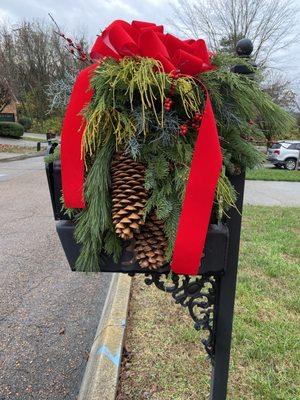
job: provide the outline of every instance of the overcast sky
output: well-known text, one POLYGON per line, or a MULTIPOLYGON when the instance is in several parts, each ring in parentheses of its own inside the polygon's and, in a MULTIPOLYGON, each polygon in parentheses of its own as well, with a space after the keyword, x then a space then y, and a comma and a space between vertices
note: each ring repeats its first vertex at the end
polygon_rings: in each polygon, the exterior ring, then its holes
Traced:
MULTIPOLYGON (((48 20, 48 13, 51 13, 66 34, 71 34, 76 31, 83 30, 88 33, 88 38, 92 41, 98 33, 106 27, 109 23, 115 19, 123 19, 129 22, 135 19, 164 24, 167 30, 171 30, 167 23, 172 11, 168 0, 0 0, 0 19, 16 22, 21 19, 25 18, 27 19, 40 18, 48 20)), ((293 81, 293 86, 300 96, 300 44, 299 42, 294 45, 285 53, 278 57, 274 66, 284 69, 287 73, 289 78, 293 81)), ((300 19, 297 29, 298 36, 300 39, 300 19)), ((295 0, 295 3, 300 7, 300 0, 295 0)), ((177 0, 172 0, 173 5, 177 0)))

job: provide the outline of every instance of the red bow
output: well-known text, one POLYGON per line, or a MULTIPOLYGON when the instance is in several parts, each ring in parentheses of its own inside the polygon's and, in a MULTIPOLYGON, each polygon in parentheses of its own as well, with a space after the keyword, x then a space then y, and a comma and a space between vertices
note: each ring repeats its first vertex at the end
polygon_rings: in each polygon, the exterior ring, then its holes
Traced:
MULTIPOLYGON (((222 156, 214 117, 208 93, 202 123, 199 129, 192 162, 176 238, 171 266, 172 270, 176 273, 193 275, 198 274, 213 203, 215 189, 222 166, 222 156)), ((93 60, 99 61, 107 57, 112 57, 118 60, 126 56, 138 56, 154 58, 161 62, 166 73, 177 71, 181 73, 194 76, 200 73, 213 69, 204 40, 181 40, 172 35, 163 33, 163 27, 148 22, 134 21, 130 24, 124 21, 116 20, 97 38, 90 54, 93 60)), ((90 67, 80 72, 74 86, 63 124, 61 146, 62 180, 64 200, 67 207, 74 208, 85 208, 83 188, 84 178, 84 165, 81 156, 81 142, 86 122, 81 114, 82 109, 90 102, 93 93, 89 85, 90 75, 98 65, 97 62, 90 67)))
POLYGON ((153 58, 159 60, 162 64, 165 72, 168 73, 174 70, 179 70, 181 74, 194 75, 212 69, 208 52, 204 40, 181 40, 170 34, 163 34, 163 26, 158 26, 152 23, 138 21, 134 21, 130 24, 124 21, 116 20, 103 31, 102 35, 98 37, 91 51, 91 57, 95 60, 103 59, 105 57, 111 57, 119 59, 125 56, 139 56, 153 58))

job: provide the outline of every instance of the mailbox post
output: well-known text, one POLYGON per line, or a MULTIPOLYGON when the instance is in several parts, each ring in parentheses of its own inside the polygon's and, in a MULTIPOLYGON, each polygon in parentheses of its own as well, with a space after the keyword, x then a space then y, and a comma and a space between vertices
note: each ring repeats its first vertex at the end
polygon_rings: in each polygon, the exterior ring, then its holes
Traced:
MULTIPOLYGON (((210 400, 225 400, 227 395, 227 387, 229 371, 232 330, 237 276, 242 213, 245 179, 245 172, 243 170, 236 175, 228 176, 237 193, 236 209, 232 208, 229 213, 226 223, 229 232, 228 249, 224 270, 212 274, 208 273, 200 278, 196 278, 196 284, 188 278, 184 277, 185 281, 181 287, 179 283, 179 277, 173 275, 172 279, 175 285, 171 288, 163 284, 160 277, 154 273, 151 274, 151 279, 146 278, 146 284, 150 284, 154 283, 159 289, 171 292, 176 302, 184 306, 188 305, 189 311, 194 321, 196 329, 204 329, 208 331, 208 335, 206 339, 202 341, 211 360, 212 366, 210 394, 210 400), (202 308, 201 318, 196 318, 194 308, 202 308)), ((247 39, 242 39, 237 44, 237 55, 244 58, 249 58, 253 48, 251 41, 247 39)), ((234 66, 231 72, 250 75, 253 78, 253 71, 242 64, 234 66)), ((255 67, 254 63, 251 64, 255 67)))

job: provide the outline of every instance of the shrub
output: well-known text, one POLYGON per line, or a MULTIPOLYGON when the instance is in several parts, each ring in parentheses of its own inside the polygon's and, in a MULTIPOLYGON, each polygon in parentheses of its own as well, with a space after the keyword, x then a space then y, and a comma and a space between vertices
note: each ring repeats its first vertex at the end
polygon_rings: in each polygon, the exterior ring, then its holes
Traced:
POLYGON ((24 127, 21 124, 13 122, 0 122, 0 136, 3 136, 15 138, 19 138, 23 135, 24 131, 24 127))
POLYGON ((57 134, 55 135, 60 135, 61 128, 62 124, 62 119, 64 119, 60 116, 52 116, 47 119, 42 121, 38 121, 34 118, 33 123, 31 128, 31 132, 43 133, 47 133, 51 132, 57 134))
POLYGON ((18 123, 22 125, 24 127, 25 131, 27 131, 31 128, 32 124, 32 120, 28 117, 21 117, 18 119, 18 123))

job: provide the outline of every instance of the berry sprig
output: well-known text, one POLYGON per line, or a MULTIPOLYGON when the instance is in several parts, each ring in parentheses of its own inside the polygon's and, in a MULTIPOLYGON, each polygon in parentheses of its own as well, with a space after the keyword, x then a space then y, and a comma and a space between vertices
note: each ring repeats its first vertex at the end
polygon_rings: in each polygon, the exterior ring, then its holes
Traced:
POLYGON ((192 128, 197 129, 200 127, 202 119, 202 115, 198 112, 196 112, 192 121, 191 122, 192 128))
MULTIPOLYGON (((173 96, 175 92, 176 88, 175 82, 173 81, 170 86, 169 95, 170 96, 166 98, 164 102, 164 108, 166 111, 170 111, 172 107, 173 103, 171 96, 173 96)), ((174 70, 170 72, 169 76, 174 80, 178 79, 180 77, 179 72, 179 70, 174 70)))
POLYGON ((166 111, 170 111, 173 103, 172 99, 169 97, 167 97, 164 102, 164 108, 166 111))
POLYGON ((200 127, 202 119, 202 115, 198 112, 194 115, 193 119, 188 120, 187 122, 180 125, 179 135, 183 137, 184 137, 187 135, 189 127, 194 128, 192 129, 197 129, 200 127))
POLYGON ((67 37, 66 36, 64 33, 60 32, 56 32, 59 36, 65 40, 67 44, 66 46, 68 51, 77 59, 83 62, 88 62, 92 63, 92 62, 89 56, 83 49, 82 45, 79 43, 75 43, 71 38, 67 37))
POLYGON ((181 124, 180 127, 179 135, 185 137, 188 131, 188 126, 185 122, 184 124, 181 124))
POLYGON ((70 38, 65 35, 61 30, 57 23, 53 17, 49 12, 48 14, 49 16, 55 25, 57 29, 57 31, 53 31, 66 41, 66 47, 69 52, 74 56, 74 58, 86 63, 92 63, 92 61, 89 55, 84 51, 82 46, 80 43, 76 43, 70 38))

